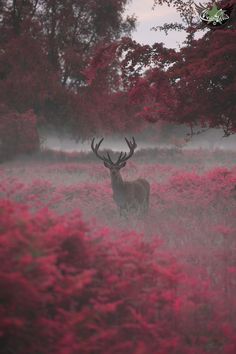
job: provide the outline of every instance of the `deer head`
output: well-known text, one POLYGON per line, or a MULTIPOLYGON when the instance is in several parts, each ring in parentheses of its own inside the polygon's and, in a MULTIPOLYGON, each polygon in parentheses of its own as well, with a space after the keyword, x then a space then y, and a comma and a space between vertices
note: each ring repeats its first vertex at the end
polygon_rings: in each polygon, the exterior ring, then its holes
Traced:
POLYGON ((116 162, 113 162, 111 158, 109 153, 107 151, 107 157, 103 156, 101 156, 98 152, 100 146, 104 138, 102 138, 94 147, 94 142, 95 138, 92 139, 91 148, 98 158, 102 160, 106 168, 110 168, 109 169, 112 176, 118 175, 117 174, 121 168, 125 167, 126 163, 126 161, 133 155, 135 148, 136 150, 137 145, 135 141, 134 137, 132 137, 132 141, 129 141, 126 137, 125 139, 130 151, 129 151, 128 155, 126 152, 121 152, 116 162))

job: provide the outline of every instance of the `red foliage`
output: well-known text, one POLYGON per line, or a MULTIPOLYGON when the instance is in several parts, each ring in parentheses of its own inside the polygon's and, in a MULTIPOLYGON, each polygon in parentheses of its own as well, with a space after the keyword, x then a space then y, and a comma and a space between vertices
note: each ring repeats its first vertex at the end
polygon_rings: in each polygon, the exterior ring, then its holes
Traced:
POLYGON ((176 92, 178 104, 175 114, 180 117, 181 122, 194 125, 196 122, 200 122, 202 126, 217 127, 221 127, 224 131, 226 137, 236 131, 234 95, 235 89, 235 52, 236 48, 235 41, 236 32, 235 29, 218 29, 207 34, 202 38, 194 42, 192 47, 182 48, 180 59, 169 71, 169 75, 175 83, 176 92))
MULTIPOLYGON (((0 100, 14 111, 22 113, 32 109, 37 115, 45 117, 45 121, 58 127, 69 127, 75 138, 86 138, 93 134, 132 130, 136 127, 143 129, 142 120, 153 123, 161 120, 187 124, 191 126, 198 125, 223 128, 226 137, 236 131, 234 98, 235 86, 235 22, 233 17, 227 26, 208 32, 200 39, 194 41, 194 33, 197 28, 194 18, 194 3, 187 4, 183 1, 169 0, 154 0, 154 4, 162 4, 174 5, 187 26, 175 24, 167 24, 166 29, 184 29, 188 32, 187 45, 178 51, 164 47, 163 43, 156 43, 151 46, 140 44, 127 37, 135 26, 135 18, 122 16, 128 1, 124 0, 77 1, 73 0, 44 2, 14 2, 10 7, 6 1, 0 7, 1 24, 0 81, 0 100)), ((230 0, 231 5, 235 4, 235 0, 230 0)))
POLYGON ((88 230, 78 212, 67 216, 57 217, 45 209, 31 215, 26 207, 3 199, 0 203, 0 260, 1 264, 0 279, 0 333, 1 349, 3 353, 29 354, 36 353, 50 354, 105 353, 158 353, 181 353, 226 353, 231 354, 235 345, 234 329, 227 313, 222 310, 222 306, 207 289, 207 285, 187 276, 176 263, 172 256, 159 250, 160 241, 144 242, 142 236, 132 232, 122 232, 105 228, 95 231, 88 230))
MULTIPOLYGON (((121 74, 122 88, 130 99, 130 102, 140 117, 152 123, 156 122, 161 119, 191 126, 200 124, 204 127, 219 127, 223 129, 225 136, 236 132, 234 95, 235 89, 235 33, 236 35, 234 16, 227 26, 218 28, 214 31, 209 31, 200 39, 194 41, 194 33, 196 29, 194 7, 192 3, 186 5, 184 1, 154 1, 161 5, 165 3, 175 6, 186 24, 183 28, 188 34, 186 43, 178 52, 173 49, 166 49, 162 43, 156 43, 152 46, 139 44, 127 37, 109 46, 104 45, 95 56, 91 62, 91 66, 88 71, 91 80, 97 77, 100 69, 114 65, 114 62, 119 63, 121 74)), ((179 25, 173 24, 167 24, 165 29, 177 29, 179 25)), ((236 4, 235 0, 231 0, 231 5, 236 4)))
MULTIPOLYGON (((110 45, 104 44, 98 47, 85 72, 88 81, 92 87, 96 81, 103 83, 102 74, 110 69, 115 65, 119 65, 121 74, 118 77, 117 70, 113 76, 113 81, 116 77, 118 91, 122 86, 122 94, 127 97, 127 102, 129 105, 129 114, 134 121, 136 121, 137 126, 140 124, 136 117, 140 117, 151 123, 157 122, 158 120, 169 119, 173 113, 173 109, 176 104, 174 90, 172 89, 165 71, 169 65, 178 60, 178 54, 172 49, 167 49, 161 44, 157 43, 152 46, 146 45, 142 45, 126 37, 119 41, 111 43, 110 45), (144 69, 150 69, 144 74, 144 69), (157 66, 153 70, 153 63, 157 66)), ((119 120, 116 117, 115 121, 119 120)))
POLYGON ((41 106, 45 99, 49 96, 52 89, 52 79, 53 79, 49 64, 47 62, 47 58, 42 48, 41 38, 35 39, 32 34, 27 33, 16 37, 13 36, 4 46, 2 51, 0 54, 0 95, 1 101, 14 110, 21 113, 31 109, 36 109, 41 106))
POLYGON ((36 117, 31 110, 21 114, 7 109, 3 104, 0 107, 0 160, 3 160, 16 155, 16 154, 27 153, 33 152, 39 148, 39 138, 38 133, 36 127, 36 117))
MULTIPOLYGON (((51 1, 15 2, 9 5, 6 1, 0 5, 0 15, 1 19, 0 28, 1 35, 0 42, 1 46, 0 57, 0 100, 14 111, 22 113, 31 109, 40 117, 44 117, 44 121, 60 128, 66 126, 78 138, 84 138, 101 127, 105 129, 110 126, 115 131, 124 129, 130 123, 128 107, 125 97, 120 96, 116 85, 117 95, 111 96, 115 89, 113 84, 116 68, 112 70, 105 70, 100 76, 96 86, 92 89, 86 84, 85 70, 95 51, 103 43, 109 47, 113 40, 119 38, 124 34, 128 35, 135 25, 134 17, 122 17, 128 0, 105 0, 77 1, 73 0, 65 1, 51 1), (113 118, 113 113, 120 108, 122 109, 113 118), (125 115, 124 120, 120 121, 119 117, 125 115)), ((112 53, 109 50, 108 59, 112 53)))

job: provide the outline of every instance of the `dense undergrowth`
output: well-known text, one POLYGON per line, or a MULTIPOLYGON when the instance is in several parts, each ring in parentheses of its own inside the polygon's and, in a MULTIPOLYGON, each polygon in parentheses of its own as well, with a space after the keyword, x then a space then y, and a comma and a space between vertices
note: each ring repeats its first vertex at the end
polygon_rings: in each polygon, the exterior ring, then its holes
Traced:
POLYGON ((151 187, 151 201, 148 217, 141 219, 133 217, 121 219, 113 201, 108 171, 99 163, 80 161, 27 160, 9 162, 1 165, 0 182, 0 340, 1 353, 32 354, 75 354, 124 353, 137 354, 234 354, 236 350, 236 258, 235 254, 236 244, 236 168, 227 156, 216 159, 211 154, 211 166, 207 166, 201 151, 182 156, 180 165, 175 159, 163 162, 151 161, 150 155, 148 163, 131 161, 121 173, 128 180, 141 176, 149 180, 151 187))

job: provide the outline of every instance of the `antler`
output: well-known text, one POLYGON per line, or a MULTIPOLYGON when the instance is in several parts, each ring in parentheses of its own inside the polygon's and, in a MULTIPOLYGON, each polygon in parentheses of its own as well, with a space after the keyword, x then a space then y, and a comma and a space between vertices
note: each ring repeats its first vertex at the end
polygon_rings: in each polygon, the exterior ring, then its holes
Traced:
POLYGON ((114 165, 114 162, 112 161, 110 156, 108 152, 107 153, 107 158, 104 156, 99 155, 98 151, 101 144, 104 139, 103 137, 95 146, 94 148, 94 144, 95 138, 93 138, 91 144, 91 148, 92 150, 98 158, 102 160, 102 161, 107 163, 111 165, 114 165))
POLYGON ((132 141, 130 141, 125 137, 126 142, 130 150, 130 153, 129 151, 128 156, 126 152, 125 153, 121 152, 118 159, 115 164, 116 164, 120 165, 119 164, 124 162, 128 160, 133 154, 135 149, 136 149, 137 145, 135 141, 134 137, 132 137, 132 141))
POLYGON ((96 156, 104 162, 105 162, 113 166, 118 166, 122 163, 128 160, 133 154, 135 149, 136 149, 137 145, 135 141, 134 137, 132 137, 132 141, 129 141, 126 137, 125 139, 130 151, 128 154, 128 156, 126 152, 125 153, 121 152, 119 156, 117 161, 114 163, 111 159, 110 155, 107 151, 107 158, 104 156, 99 155, 98 151, 101 144, 104 139, 103 137, 94 147, 94 144, 95 138, 92 139, 91 146, 92 151, 96 154, 96 156))

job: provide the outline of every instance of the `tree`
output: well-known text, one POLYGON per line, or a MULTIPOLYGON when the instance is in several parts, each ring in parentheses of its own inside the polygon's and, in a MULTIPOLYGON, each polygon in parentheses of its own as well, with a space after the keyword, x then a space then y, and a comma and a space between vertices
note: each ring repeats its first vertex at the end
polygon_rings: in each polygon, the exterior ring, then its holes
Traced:
MULTIPOLYGON (((225 137, 236 131, 235 110, 234 96, 236 81, 235 65, 236 43, 235 39, 236 7, 236 0, 231 1, 219 1, 219 8, 223 7, 227 5, 233 7, 231 18, 223 27, 219 27, 213 30, 207 30, 203 37, 198 40, 194 40, 194 35, 198 30, 202 28, 201 24, 194 19, 194 1, 189 1, 185 2, 179 1, 167 1, 167 3, 173 5, 179 11, 185 26, 180 24, 179 29, 185 29, 188 34, 185 46, 180 49, 180 54, 178 62, 168 69, 168 73, 171 84, 175 89, 177 104, 175 113, 180 123, 187 123, 191 128, 199 123, 204 127, 217 127, 222 128, 224 132, 225 137)), ((166 31, 175 27, 173 23, 170 26, 166 25, 157 28, 166 31)), ((155 0, 155 5, 163 2, 155 0)))
MULTIPOLYGON (((90 105, 87 98, 89 94, 95 95, 95 91, 100 84, 93 88, 88 86, 84 71, 95 50, 101 43, 105 44, 110 43, 125 34, 129 34, 135 25, 135 17, 122 17, 126 5, 129 0, 104 0, 98 1, 92 0, 68 1, 56 0, 44 1, 15 1, 11 2, 5 1, 1 3, 0 12, 1 47, 0 56, 0 102, 17 112, 23 113, 30 109, 34 110, 38 117, 44 117, 46 122, 53 123, 56 127, 69 126, 72 131, 77 127, 86 127, 86 129, 77 131, 77 136, 86 135, 90 130, 90 122, 93 127, 99 124, 93 120, 97 118, 90 115, 90 105)), ((111 84, 115 70, 115 63, 113 68, 104 72, 101 78, 104 91, 110 94, 111 84)), ((106 124, 108 113, 105 106, 103 107, 104 100, 100 100, 100 108, 104 113, 99 122, 106 124)))
POLYGON ((169 75, 175 88, 178 103, 175 114, 179 117, 180 122, 186 123, 190 125, 198 124, 200 122, 202 126, 217 127, 222 128, 226 137, 236 131, 236 122, 235 118, 236 108, 234 96, 236 85, 235 64, 236 44, 236 31, 232 29, 227 30, 223 29, 219 29, 212 32, 208 32, 205 36, 197 41, 190 47, 186 47, 181 50, 182 60, 174 65, 169 71, 169 75))
MULTIPOLYGON (((235 132, 236 128, 234 95, 236 83, 235 76, 235 57, 236 51, 235 28, 235 21, 234 16, 224 27, 213 30, 209 30, 198 40, 194 39, 194 34, 199 28, 199 24, 193 19, 193 2, 157 1, 154 3, 174 5, 185 20, 186 26, 180 25, 179 29, 189 30, 189 36, 184 46, 178 51, 165 48, 163 44, 157 43, 152 46, 143 46, 129 39, 125 39, 119 43, 116 54, 120 56, 121 75, 124 88, 130 100, 137 110, 136 116, 141 116, 152 123, 163 119, 168 122, 190 125, 192 134, 194 126, 213 127, 223 128, 225 136, 235 132), (187 8, 191 9, 189 14, 187 8)), ((168 29, 175 28, 172 23, 168 29)), ((231 3, 236 4, 235 0, 231 3)))
POLYGON ((198 20, 196 22, 196 17, 195 4, 193 0, 186 0, 188 1, 180 0, 154 0, 153 10, 158 5, 165 3, 169 6, 174 6, 180 15, 181 19, 181 23, 166 23, 162 26, 158 26, 151 28, 156 31, 161 30, 159 31, 164 31, 167 36, 169 30, 185 31, 188 34, 184 43, 190 46, 194 39, 194 35, 201 27, 198 20))
POLYGON ((108 56, 102 46, 93 58, 87 71, 91 84, 95 81, 101 70, 111 66, 119 57, 120 73, 120 91, 124 93, 128 98, 128 102, 133 108, 134 113, 133 118, 138 122, 137 118, 143 118, 150 122, 155 122, 160 119, 169 119, 173 111, 173 107, 176 105, 174 91, 170 84, 167 73, 168 67, 172 65, 178 60, 178 54, 174 50, 165 48, 162 43, 157 43, 152 46, 146 45, 142 45, 134 41, 130 38, 126 37, 110 46, 109 50, 112 54, 108 56))
POLYGON ((7 107, 3 105, 0 105, 0 162, 1 162, 15 156, 17 153, 21 153, 28 154, 36 151, 39 147, 40 142, 36 127, 36 117, 32 111, 28 111, 21 114, 11 110, 7 107))
POLYGON ((124 34, 129 34, 134 27, 135 21, 134 17, 121 18, 128 0, 103 0, 99 1, 91 0, 83 0, 77 1, 71 0, 66 2, 61 0, 51 0, 49 1, 43 1, 43 6, 41 19, 44 30, 47 43, 47 50, 49 60, 55 68, 60 70, 62 84, 72 89, 77 90, 86 83, 83 71, 92 53, 93 48, 101 42, 107 43, 118 38, 124 34))

